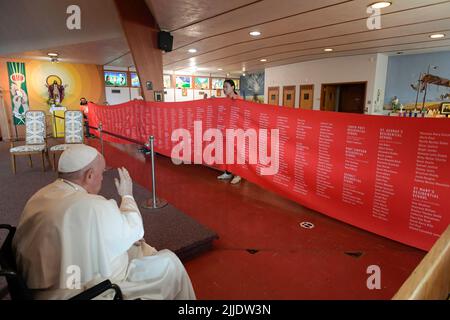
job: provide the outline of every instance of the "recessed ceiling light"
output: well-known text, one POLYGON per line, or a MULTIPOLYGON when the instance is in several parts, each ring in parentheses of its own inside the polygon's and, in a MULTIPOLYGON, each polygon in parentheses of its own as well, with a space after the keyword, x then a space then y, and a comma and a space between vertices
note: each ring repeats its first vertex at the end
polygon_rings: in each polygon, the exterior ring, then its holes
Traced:
POLYGON ((331 48, 327 48, 323 50, 326 52, 331 52, 334 50, 331 48))
POLYGON ((261 34, 261 32, 257 31, 253 31, 249 33, 251 36, 260 36, 261 34))
POLYGON ((445 36, 445 34, 437 33, 439 34, 434 34, 430 35, 430 38, 434 39, 438 39, 446 37, 445 36))
POLYGON ((54 53, 50 52, 49 54, 48 52, 48 56, 53 57, 57 57, 58 55, 58 53, 54 53))
POLYGON ((267 62, 267 59, 260 59, 261 62, 267 62))
POLYGON ((195 53, 198 51, 194 48, 192 48, 187 51, 190 53, 195 53))
POLYGON ((245 73, 241 74, 245 77, 247 75, 245 73))
POLYGON ((373 9, 382 9, 388 7, 392 5, 392 2, 386 1, 379 1, 381 2, 377 2, 370 5, 369 7, 373 9))
POLYGON ((220 71, 224 70, 221 68, 216 69, 219 71, 220 71))

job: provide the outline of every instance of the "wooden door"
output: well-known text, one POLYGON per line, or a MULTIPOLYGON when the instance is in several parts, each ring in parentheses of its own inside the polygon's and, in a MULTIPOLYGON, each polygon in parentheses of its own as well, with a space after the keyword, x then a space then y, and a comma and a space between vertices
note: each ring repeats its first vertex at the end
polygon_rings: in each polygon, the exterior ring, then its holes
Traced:
POLYGON ((283 89, 283 106, 287 107, 294 108, 295 104, 295 86, 284 86, 283 89))
POLYGON ((279 104, 279 87, 269 87, 268 90, 268 102, 269 104, 278 106, 279 104))
POLYGON ((339 112, 355 113, 364 114, 365 103, 366 87, 366 83, 356 83, 354 84, 346 84, 340 86, 339 103, 339 112))
POLYGON ((337 86, 335 85, 322 85, 321 109, 323 111, 336 111, 336 106, 337 100, 336 102, 337 94, 337 86))
POLYGON ((299 107, 302 109, 308 110, 312 110, 313 109, 314 87, 313 85, 301 85, 300 88, 300 100, 299 107))

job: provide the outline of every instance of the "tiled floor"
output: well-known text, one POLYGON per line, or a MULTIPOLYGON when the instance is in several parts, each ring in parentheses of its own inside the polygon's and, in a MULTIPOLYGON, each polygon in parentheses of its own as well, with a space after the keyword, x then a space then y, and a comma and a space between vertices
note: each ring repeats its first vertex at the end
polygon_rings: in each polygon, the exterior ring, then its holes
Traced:
MULTIPOLYGON (((218 233, 220 238, 215 244, 213 250, 185 263, 199 299, 390 299, 424 256, 425 252, 401 244, 337 221, 265 190, 246 181, 234 186, 216 179, 219 172, 199 165, 173 165, 168 157, 156 156, 158 195, 166 199, 176 207, 218 233), (369 290, 366 283, 369 276, 367 269, 372 264, 381 268, 381 290, 369 290), (316 226, 312 229, 305 229, 298 226, 301 221, 310 221, 316 226)), ((135 180, 142 185, 150 188, 150 164, 136 149, 134 145, 113 146, 105 145, 105 152, 108 164, 114 167, 126 166, 135 180)))

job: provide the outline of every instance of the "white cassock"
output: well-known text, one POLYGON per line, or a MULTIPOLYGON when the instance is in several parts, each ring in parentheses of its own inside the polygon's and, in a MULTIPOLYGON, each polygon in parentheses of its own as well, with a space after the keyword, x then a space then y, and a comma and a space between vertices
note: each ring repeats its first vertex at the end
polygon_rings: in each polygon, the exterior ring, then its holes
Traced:
MULTIPOLYGON (((34 292, 37 299, 67 299, 106 279, 119 285, 125 299, 196 299, 188 274, 178 257, 169 250, 157 251, 147 245, 137 246, 133 244, 143 238, 144 232, 142 219, 135 201, 131 196, 123 197, 120 209, 115 200, 108 200, 101 196, 89 194, 80 186, 65 180, 59 179, 40 190, 27 202, 19 223, 13 242, 18 267, 28 286, 34 292)), ((102 298, 111 298, 113 293, 109 292, 102 298)))

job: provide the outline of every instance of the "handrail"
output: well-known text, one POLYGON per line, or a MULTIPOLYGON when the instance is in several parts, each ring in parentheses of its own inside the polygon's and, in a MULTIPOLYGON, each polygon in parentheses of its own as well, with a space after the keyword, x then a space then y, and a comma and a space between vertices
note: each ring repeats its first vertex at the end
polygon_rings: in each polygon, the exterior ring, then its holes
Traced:
POLYGON ((398 291, 393 298, 393 300, 443 300, 449 298, 450 288, 450 224, 446 231, 442 234, 438 240, 398 291))

